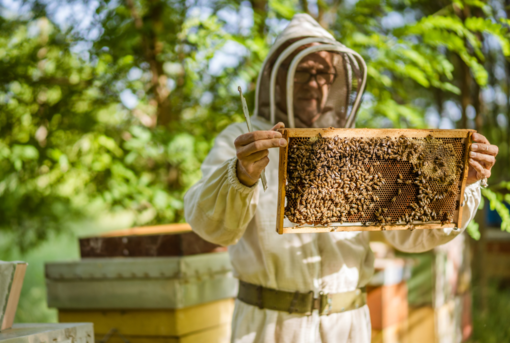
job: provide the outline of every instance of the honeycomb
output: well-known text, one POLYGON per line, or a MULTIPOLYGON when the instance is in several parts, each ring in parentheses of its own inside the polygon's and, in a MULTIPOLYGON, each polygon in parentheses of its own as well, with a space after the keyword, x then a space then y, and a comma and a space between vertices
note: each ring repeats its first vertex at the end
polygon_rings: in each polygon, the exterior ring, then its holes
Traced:
POLYGON ((286 204, 284 214, 289 221, 299 225, 329 225, 333 223, 361 223, 365 225, 392 225, 396 224, 451 223, 455 213, 459 208, 459 195, 461 191, 465 145, 463 138, 436 138, 429 136, 425 138, 399 137, 346 138, 334 137, 323 138, 320 134, 315 137, 290 137, 288 146, 287 181, 285 188, 286 204))

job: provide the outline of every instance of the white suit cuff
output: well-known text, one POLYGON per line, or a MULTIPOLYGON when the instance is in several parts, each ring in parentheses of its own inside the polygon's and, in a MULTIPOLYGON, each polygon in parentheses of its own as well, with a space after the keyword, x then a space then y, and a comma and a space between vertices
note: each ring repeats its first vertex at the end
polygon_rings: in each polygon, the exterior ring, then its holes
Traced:
POLYGON ((245 194, 248 194, 254 191, 258 185, 258 181, 254 185, 250 187, 245 185, 240 182, 237 176, 237 157, 231 158, 228 164, 228 182, 238 191, 245 194))

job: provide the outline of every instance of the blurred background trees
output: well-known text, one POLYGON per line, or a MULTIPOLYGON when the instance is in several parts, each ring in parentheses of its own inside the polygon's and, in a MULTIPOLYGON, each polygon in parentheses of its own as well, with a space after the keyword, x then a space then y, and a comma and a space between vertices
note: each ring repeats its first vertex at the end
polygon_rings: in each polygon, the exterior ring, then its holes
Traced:
MULTIPOLYGON (((313 16, 339 40, 360 53, 367 60, 369 79, 357 127, 474 128, 501 149, 488 189, 482 190, 486 200, 502 219, 502 228, 510 232, 510 176, 510 45, 509 34, 510 4, 508 0, 430 1, 253 0, 240 2, 227 0, 96 0, 4 1, 0 6, 0 249, 4 252, 14 248, 29 252, 53 233, 69 230, 71 223, 121 211, 130 214, 130 226, 183 221, 182 199, 184 191, 200 178, 199 168, 217 133, 231 123, 242 119, 236 87, 242 85, 252 110, 254 86, 258 72, 273 40, 295 13, 306 12, 313 16)), ((472 238, 480 238, 479 224, 484 225, 484 215, 479 215, 469 229, 472 238)))
MULTIPOLYGON (((251 102, 257 73, 273 39, 295 13, 308 12, 341 41, 362 54, 369 64, 369 81, 357 127, 406 127, 475 128, 501 148, 490 189, 483 193, 503 219, 503 227, 510 231, 510 215, 503 202, 509 200, 506 169, 510 161, 510 74, 507 7, 505 2, 380 1, 276 1, 256 0, 241 2, 222 0, 201 1, 159 0, 93 1, 62 0, 58 1, 11 1, 3 3, 0 21, 0 107, 1 111, 0 228, 9 232, 13 245, 25 250, 44 240, 50 231, 65 230, 66 223, 73 219, 119 210, 132 212, 135 225, 183 221, 182 198, 185 190, 200 177, 199 167, 217 133, 230 123, 241 119, 235 88, 239 83, 248 89, 251 102)), ((474 237, 479 237, 474 223, 470 228, 474 237)))

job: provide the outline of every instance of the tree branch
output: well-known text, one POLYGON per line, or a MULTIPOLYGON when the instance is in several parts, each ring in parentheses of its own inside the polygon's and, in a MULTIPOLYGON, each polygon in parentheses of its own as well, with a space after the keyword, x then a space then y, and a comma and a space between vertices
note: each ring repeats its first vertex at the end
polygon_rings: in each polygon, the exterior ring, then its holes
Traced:
POLYGON ((311 14, 308 7, 308 0, 300 0, 302 9, 304 12, 310 15, 311 15, 311 14))

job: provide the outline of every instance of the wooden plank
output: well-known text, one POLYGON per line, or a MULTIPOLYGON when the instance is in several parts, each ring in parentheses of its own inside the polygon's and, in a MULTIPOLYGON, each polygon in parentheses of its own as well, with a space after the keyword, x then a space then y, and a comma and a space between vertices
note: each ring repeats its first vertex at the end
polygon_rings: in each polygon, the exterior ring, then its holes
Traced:
POLYGON ((116 309, 120 310, 129 309, 177 309, 223 299, 232 298, 237 295, 238 280, 229 273, 221 276, 194 280, 162 279, 152 279, 146 280, 142 279, 92 280, 80 280, 64 281, 46 280, 48 302, 48 306, 60 309, 89 309, 93 310, 108 309, 116 309))
POLYGON ((113 231, 105 233, 100 235, 102 237, 110 237, 127 236, 146 235, 165 234, 181 232, 187 232, 192 230, 190 225, 186 223, 179 223, 175 224, 171 224, 152 226, 137 227, 126 229, 113 231))
MULTIPOLYGON (((283 233, 316 233, 348 231, 380 231, 405 230, 409 230, 409 225, 392 225, 370 226, 348 226, 310 227, 283 227, 283 233)), ((454 224, 447 224, 443 225, 439 224, 415 224, 413 229, 435 229, 450 228, 454 228, 457 226, 454 224)))
POLYGON ((103 338, 108 343, 126 343, 125 339, 131 343, 202 343, 206 342, 223 343, 228 343, 230 340, 230 336, 231 328, 230 324, 225 324, 212 328, 180 337, 174 337, 164 336, 160 337, 148 336, 125 336, 121 337, 117 334, 113 334, 106 340, 105 335, 95 335, 96 342, 102 342, 103 338))
POLYGON ((407 333, 405 337, 409 343, 414 343, 424 342, 431 343, 437 342, 437 326, 435 318, 435 312, 433 308, 426 306, 422 307, 409 307, 409 316, 407 322, 407 333))
POLYGON ((12 328, 0 332, 0 342, 5 343, 94 343, 94 338, 93 325, 90 323, 67 323, 63 324, 47 323, 42 324, 14 324, 12 328))
POLYGON ((384 137, 388 136, 393 138, 401 136, 423 138, 429 135, 439 138, 466 138, 468 132, 477 132, 474 130, 452 130, 430 129, 376 129, 360 128, 352 129, 330 128, 299 128, 297 129, 280 129, 279 132, 288 132, 290 137, 312 137, 316 136, 320 133, 322 137, 332 137, 336 136, 341 137, 384 137))
POLYGON ((400 281, 402 282, 393 285, 373 286, 367 286, 367 304, 369 308, 372 329, 381 330, 396 324, 404 322, 408 316, 407 286, 405 281, 400 281))
MULTIPOLYGON (((283 234, 285 203, 285 190, 287 175, 287 164, 288 144, 284 147, 280 148, 279 157, 279 172, 278 195, 277 218, 277 225, 276 230, 279 234, 283 234)), ((288 140, 288 132, 283 129, 282 135, 284 139, 288 140)), ((282 130, 278 130, 281 132, 282 130)))
POLYGON ((216 301, 180 309, 170 310, 105 310, 101 311, 93 310, 59 310, 59 322, 90 322, 94 324, 94 331, 96 335, 105 335, 113 329, 125 336, 175 336, 179 337, 192 333, 213 328, 223 324, 229 324, 232 318, 234 307, 234 299, 223 299, 225 300, 216 301))
POLYGON ((139 279, 143 280, 154 279, 201 279, 212 277, 216 274, 225 274, 233 271, 228 253, 223 252, 215 254, 204 254, 181 257, 124 258, 104 258, 86 259, 75 261, 46 263, 45 268, 46 278, 54 280, 85 280, 120 279, 124 280, 133 279, 139 279))
POLYGON ((203 239, 194 232, 188 231, 168 234, 123 236, 103 237, 91 237, 79 239, 80 251, 81 258, 122 257, 150 257, 173 256, 185 256, 208 253, 222 252, 226 252, 228 248, 215 244, 211 243, 203 239))
POLYGON ((372 328, 372 332, 371 343, 419 343, 417 342, 409 342, 406 337, 407 333, 407 320, 402 323, 395 324, 386 328, 382 330, 376 330, 372 328))
POLYGON ((0 331, 11 328, 13 324, 15 315, 17 308, 27 266, 27 263, 23 262, 0 262, 0 331))
POLYGON ((470 131, 467 140, 467 142, 464 154, 464 172, 462 178, 462 182, 460 196, 460 200, 459 204, 460 204, 458 212, 458 216, 456 222, 459 228, 461 228, 463 224, 462 221, 463 205, 465 197, 465 187, 466 187, 469 170, 469 166, 468 161, 469 157, 469 153, 472 143, 472 134, 477 131, 472 130, 474 131, 470 131))
POLYGON ((510 255, 506 254, 497 253, 491 252, 487 252, 485 257, 486 263, 486 270, 488 277, 506 278, 506 279, 510 278, 510 255))

